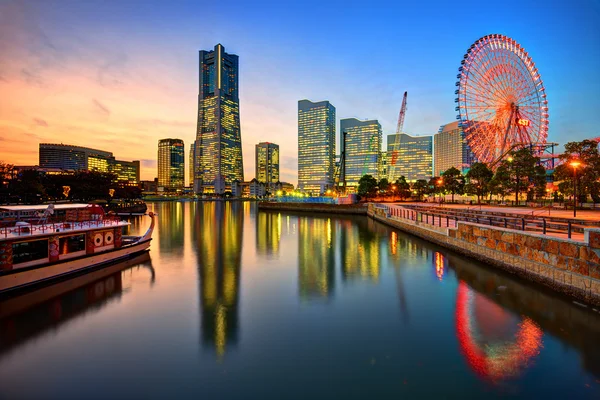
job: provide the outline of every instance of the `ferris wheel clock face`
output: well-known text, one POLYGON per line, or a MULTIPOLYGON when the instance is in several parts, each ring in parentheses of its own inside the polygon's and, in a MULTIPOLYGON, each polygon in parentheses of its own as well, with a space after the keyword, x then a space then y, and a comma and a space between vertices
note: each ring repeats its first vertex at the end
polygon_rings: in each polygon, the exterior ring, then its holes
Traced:
POLYGON ((517 145, 542 144, 546 142, 548 130, 548 104, 544 87, 539 72, 528 53, 514 40, 504 35, 492 34, 480 38, 468 49, 461 63, 457 77, 456 99, 459 123, 462 127, 467 141, 474 154, 480 162, 493 163, 517 145))

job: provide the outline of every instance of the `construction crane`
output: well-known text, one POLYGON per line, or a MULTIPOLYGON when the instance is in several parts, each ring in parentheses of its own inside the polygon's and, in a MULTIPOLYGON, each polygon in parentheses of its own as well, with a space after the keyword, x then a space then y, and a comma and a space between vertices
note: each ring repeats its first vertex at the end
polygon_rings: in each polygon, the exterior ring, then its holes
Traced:
MULTIPOLYGON (((401 132, 402 134, 407 107, 407 91, 405 91, 403 97, 402 103, 399 114, 396 133, 392 152, 390 161, 389 162, 389 171, 388 173, 389 179, 393 181, 395 177, 395 166, 397 162, 398 154, 398 148, 400 137, 401 132)), ((390 156, 388 153, 388 157, 390 156)))

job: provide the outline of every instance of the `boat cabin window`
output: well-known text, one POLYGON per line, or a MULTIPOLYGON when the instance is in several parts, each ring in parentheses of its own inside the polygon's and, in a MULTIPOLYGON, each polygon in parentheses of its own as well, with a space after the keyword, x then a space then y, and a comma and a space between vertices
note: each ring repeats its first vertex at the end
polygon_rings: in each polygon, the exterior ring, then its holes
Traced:
POLYGON ((78 235, 73 235, 59 238, 59 254, 62 255, 76 252, 85 250, 86 246, 85 239, 85 234, 78 235))
POLYGON ((14 243, 12 245, 13 265, 32 261, 42 259, 48 258, 48 239, 44 239, 40 240, 36 240, 24 242, 14 243))

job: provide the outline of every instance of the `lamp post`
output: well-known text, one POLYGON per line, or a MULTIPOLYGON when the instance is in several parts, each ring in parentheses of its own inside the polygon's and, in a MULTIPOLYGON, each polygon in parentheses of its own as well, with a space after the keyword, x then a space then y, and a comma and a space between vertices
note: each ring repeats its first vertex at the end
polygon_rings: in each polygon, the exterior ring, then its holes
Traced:
POLYGON ((574 171, 574 199, 573 205, 574 203, 573 210, 573 214, 574 218, 576 217, 577 199, 577 169, 581 164, 582 163, 578 160, 572 160, 569 165, 573 167, 574 171))
POLYGON ((442 199, 441 192, 441 187, 443 184, 443 180, 444 179, 440 178, 437 180, 437 184, 440 189, 440 204, 441 202, 441 197, 442 199))

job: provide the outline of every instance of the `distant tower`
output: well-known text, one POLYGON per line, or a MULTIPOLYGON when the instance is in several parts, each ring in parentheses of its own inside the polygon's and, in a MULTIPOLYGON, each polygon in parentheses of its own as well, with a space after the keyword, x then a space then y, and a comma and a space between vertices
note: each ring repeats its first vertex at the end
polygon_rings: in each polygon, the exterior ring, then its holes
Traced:
POLYGON ((308 100, 299 100, 298 105, 298 189, 311 194, 322 194, 329 188, 333 187, 334 181, 335 155, 336 113, 335 107, 327 101, 323 101, 314 103, 308 100))
POLYGON ((238 81, 238 56, 226 53, 224 48, 221 44, 217 44, 212 51, 199 51, 199 81, 198 116, 195 155, 194 189, 196 193, 215 193, 222 194, 235 180, 244 181, 239 108, 238 81))
POLYGON ((270 189, 272 189, 273 185, 280 180, 279 169, 279 146, 276 144, 268 142, 261 142, 255 146, 255 176, 258 181, 264 183, 270 189))
POLYGON ((184 142, 180 139, 170 139, 159 139, 158 148, 158 186, 170 191, 179 191, 183 190, 184 184, 185 159, 184 156, 184 142))
POLYGON ((189 162, 188 163, 188 172, 189 186, 193 188, 194 184, 195 159, 195 151, 196 141, 194 141, 190 144, 190 148, 188 158, 189 162))

